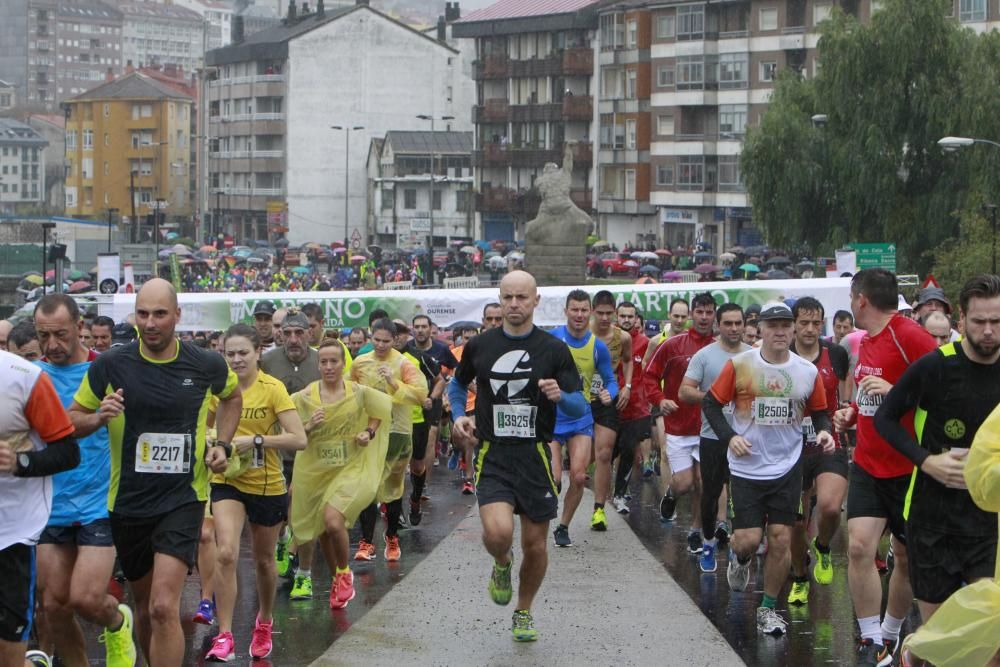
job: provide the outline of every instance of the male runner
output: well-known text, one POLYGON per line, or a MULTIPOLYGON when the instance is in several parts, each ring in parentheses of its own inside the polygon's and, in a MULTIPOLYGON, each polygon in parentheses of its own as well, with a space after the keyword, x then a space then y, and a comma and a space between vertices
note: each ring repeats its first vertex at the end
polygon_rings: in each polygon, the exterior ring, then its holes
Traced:
POLYGON ((98 316, 93 321, 91 328, 93 339, 93 348, 95 352, 100 353, 106 352, 112 346, 112 333, 116 323, 110 317, 104 316, 98 316))
POLYGON ((980 509, 969 494, 964 477, 965 460, 976 432, 1000 401, 1000 276, 980 275, 967 282, 960 293, 960 315, 965 335, 960 342, 948 343, 913 363, 889 392, 875 416, 875 427, 888 442, 915 465, 907 497, 906 531, 910 578, 924 623, 948 597, 964 585, 993 575, 996 560, 998 533, 997 515, 980 509), (914 438, 900 423, 912 410, 920 426, 914 438))
POLYGON ((93 338, 90 324, 85 320, 81 320, 80 339, 81 344, 90 351, 93 347, 93 338))
MULTIPOLYGON (((910 583, 905 538, 904 503, 914 465, 889 445, 874 429, 874 416, 884 397, 910 364, 937 347, 933 339, 916 322, 898 314, 898 287, 895 275, 883 269, 873 268, 859 271, 851 280, 851 306, 857 326, 868 332, 861 341, 854 377, 857 393, 850 407, 839 410, 834 416, 838 430, 857 424, 857 443, 850 471, 847 507, 849 541, 848 580, 861 637, 857 655, 859 665, 891 665, 899 643, 900 628, 913 599, 910 583), (887 523, 891 532, 895 564, 890 580, 885 620, 880 624, 881 586, 875 560, 880 539, 887 523)), ((903 427, 913 434, 913 412, 903 417, 903 427)))
MULTIPOLYGON (((630 391, 626 403, 619 410, 620 424, 613 456, 618 458, 618 467, 615 475, 614 486, 613 505, 620 514, 628 514, 630 510, 626 499, 629 480, 638 452, 640 464, 644 463, 648 454, 651 431, 649 406, 641 376, 642 362, 649 340, 643 333, 640 316, 635 305, 628 301, 624 301, 615 308, 619 328, 630 336, 633 372, 630 391)), ((622 387, 626 384, 623 372, 619 378, 622 387)))
POLYGON ((28 361, 34 362, 40 359, 42 355, 40 346, 38 340, 37 333, 33 324, 30 320, 25 320, 18 323, 11 331, 8 338, 8 350, 12 353, 28 361))
POLYGON ((552 473, 549 442, 553 439, 557 404, 571 417, 581 417, 588 409, 577 369, 567 346, 533 325, 533 312, 540 300, 535 279, 525 271, 512 271, 501 280, 500 290, 503 318, 503 327, 487 331, 468 342, 459 366, 448 388, 455 429, 465 438, 478 438, 477 489, 485 548, 495 560, 487 588, 495 604, 507 605, 512 597, 511 573, 514 513, 521 515, 522 562, 517 607, 512 620, 512 633, 516 641, 535 641, 537 636, 530 608, 543 580, 547 564, 546 544, 549 521, 557 516, 558 492, 552 473), (464 414, 467 387, 475 379, 478 388, 475 418, 464 414))
MULTIPOLYGON (((441 397, 446 383, 441 374, 441 367, 433 356, 414 347, 409 339, 408 335, 397 335, 393 346, 421 372, 427 382, 428 396, 423 401, 422 405, 412 406, 411 410, 412 420, 412 436, 413 448, 409 463, 411 487, 409 519, 412 526, 420 525, 422 519, 421 500, 426 481, 426 469, 425 462, 429 440, 428 436, 431 426, 433 397, 441 397)), ((408 329, 403 325, 397 324, 397 334, 408 334, 408 329)))
POLYGON ((833 450, 834 444, 826 411, 825 390, 816 367, 789 351, 794 323, 792 312, 785 303, 776 302, 764 305, 760 317, 763 344, 726 361, 722 371, 704 399, 704 412, 720 442, 728 444, 728 459, 731 472, 730 490, 734 516, 727 578, 732 591, 744 591, 749 583, 751 563, 766 527, 768 543, 764 566, 763 600, 756 613, 758 630, 764 634, 779 636, 786 632, 787 623, 775 610, 776 600, 788 575, 791 528, 796 521, 801 492, 802 418, 811 413, 817 432, 817 443, 826 450, 833 450), (732 427, 726 419, 722 407, 732 404, 732 427))
POLYGON ((706 292, 695 296, 692 302, 692 328, 683 334, 672 337, 659 347, 643 370, 646 393, 652 405, 658 405, 664 417, 664 428, 666 435, 666 458, 670 463, 671 476, 660 504, 661 517, 668 521, 674 519, 677 498, 692 491, 692 527, 687 540, 690 554, 700 554, 703 544, 700 528, 700 477, 698 468, 701 421, 701 411, 697 405, 679 404, 678 392, 691 357, 699 350, 715 342, 712 335, 716 304, 712 295, 706 292))
POLYGON ((951 321, 947 315, 940 311, 930 311, 920 320, 921 324, 935 340, 938 345, 943 345, 950 342, 952 330, 951 321))
MULTIPOLYGON (((662 342, 670 338, 686 333, 690 320, 690 307, 686 300, 678 297, 672 300, 668 309, 669 323, 660 333, 650 338, 641 365, 643 369, 648 368, 651 358, 662 342)), ((652 434, 655 450, 646 465, 647 469, 651 471, 656 467, 656 474, 661 475, 660 465, 657 464, 666 448, 664 425, 664 416, 659 405, 650 400, 650 413, 652 425, 652 434)), ((668 469, 667 478, 671 474, 668 469)), ((665 458, 662 463, 667 462, 665 458)))
MULTIPOLYGON (((432 322, 427 315, 416 315, 411 321, 413 338, 408 347, 435 360, 444 374, 454 370, 458 364, 448 345, 432 336, 432 322)), ((429 460, 436 459, 438 438, 443 410, 443 395, 445 383, 441 382, 433 388, 431 393, 425 401, 425 421, 428 426, 426 436, 427 440, 420 451, 424 451, 423 464, 419 468, 424 471, 421 475, 426 481, 426 465, 429 460)), ((419 446, 414 442, 414 449, 419 446)))
MULTIPOLYGON (((804 444, 802 462, 802 520, 793 526, 791 554, 793 585, 788 599, 790 604, 804 604, 808 601, 809 578, 806 568, 806 554, 809 549, 807 534, 811 519, 812 494, 815 489, 816 501, 815 509, 818 513, 817 534, 811 544, 815 561, 813 576, 818 584, 827 585, 832 583, 833 573, 830 546, 840 524, 840 517, 848 482, 848 456, 835 433, 834 438, 836 448, 830 453, 823 452, 816 440, 816 434, 812 418, 808 415, 802 422, 804 444)), ((823 305, 815 298, 806 296, 798 299, 792 308, 794 319, 794 339, 790 350, 816 366, 826 392, 828 418, 832 419, 840 404, 840 388, 846 380, 849 362, 845 349, 821 339, 820 334, 824 324, 825 312, 823 305)))
MULTIPOLYGON (((573 546, 567 529, 582 498, 587 475, 586 470, 591 461, 594 437, 594 424, 593 413, 599 403, 610 407, 617 391, 617 384, 611 364, 611 356, 605 345, 590 331, 591 305, 589 294, 580 289, 574 289, 566 296, 565 313, 568 323, 551 331, 552 335, 568 346, 583 386, 587 388, 591 402, 588 410, 581 416, 573 417, 558 409, 554 436, 557 441, 567 446, 570 464, 570 483, 564 498, 562 516, 553 534, 555 545, 559 547, 573 546)), ((595 507, 591 522, 591 530, 606 531, 606 518, 602 507, 595 507)))
MULTIPOLYGON (((102 641, 105 645, 106 663, 112 667, 133 666, 137 652, 132 637, 132 611, 107 593, 107 584, 113 574, 115 555, 107 507, 110 455, 107 429, 101 428, 89 436, 79 438, 80 464, 74 469, 53 476, 51 512, 48 523, 40 538, 37 553, 39 580, 38 589, 59 657, 67 666, 88 665, 85 636, 73 613, 103 628, 102 641)), ((72 298, 63 294, 47 294, 35 304, 34 321, 45 358, 38 364, 51 378, 63 406, 68 408, 88 369, 98 355, 82 346, 79 335, 82 325, 79 308, 72 298)))
POLYGON ((147 281, 136 296, 135 313, 140 340, 108 351, 93 361, 69 411, 78 435, 83 437, 109 424, 112 464, 108 507, 117 555, 135 599, 138 636, 146 659, 156 665, 181 665, 185 646, 180 620, 180 596, 187 573, 195 564, 208 486, 208 469, 222 473, 232 449, 230 443, 241 416, 242 400, 235 377, 222 356, 174 338, 181 312, 173 286, 161 278, 147 281), (220 398, 216 421, 217 441, 207 448, 205 416, 212 393, 220 398))
POLYGON ((348 348, 352 358, 356 358, 360 354, 359 350, 368 342, 368 334, 367 330, 361 327, 354 327, 350 332, 348 336, 348 348))
POLYGON ((602 290, 594 295, 592 302, 593 319, 591 330, 598 340, 604 343, 610 354, 611 369, 616 379, 617 397, 612 405, 605 405, 599 400, 595 400, 594 390, 606 385, 603 381, 598 385, 599 376, 595 376, 591 386, 592 402, 591 406, 594 422, 594 450, 595 454, 594 493, 594 512, 591 524, 596 531, 606 529, 605 503, 612 490, 612 460, 616 441, 620 426, 619 411, 627 406, 632 392, 633 378, 632 338, 627 332, 614 325, 615 311, 615 297, 610 291, 602 290))
POLYGON ((252 314, 254 321, 254 326, 261 340, 262 349, 266 352, 276 347, 274 332, 274 328, 273 317, 276 311, 275 305, 269 300, 262 300, 255 305, 252 314))
MULTIPOLYGON (((699 510, 701 516, 703 541, 699 565, 701 571, 706 573, 715 572, 717 567, 716 554, 718 543, 729 539, 730 529, 726 519, 726 486, 730 477, 726 445, 720 441, 702 412, 699 446, 699 463, 702 485, 702 491, 699 510)), ((715 316, 719 331, 719 337, 717 341, 701 349, 692 356, 678 391, 679 400, 685 404, 701 406, 706 394, 721 372, 726 362, 737 355, 750 349, 741 339, 744 324, 742 308, 738 304, 728 303, 717 308, 715 316)), ((731 423, 732 411, 727 407, 724 411, 727 420, 731 423)))
POLYGON ((854 318, 851 312, 846 310, 838 310, 834 315, 834 322, 833 326, 834 332, 830 340, 834 344, 839 345, 845 336, 854 331, 854 318))

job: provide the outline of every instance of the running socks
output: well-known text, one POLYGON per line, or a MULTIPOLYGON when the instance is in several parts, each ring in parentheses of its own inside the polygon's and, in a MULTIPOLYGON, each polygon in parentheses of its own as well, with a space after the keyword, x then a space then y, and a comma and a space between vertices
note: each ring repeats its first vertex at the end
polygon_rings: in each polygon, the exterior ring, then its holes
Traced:
POLYGON ((821 553, 826 554, 830 553, 830 545, 824 545, 818 541, 817 537, 814 542, 817 550, 821 553))
POLYGON ((297 568, 295 572, 295 577, 303 577, 307 579, 311 579, 311 570, 309 569, 297 568))
POLYGON ((596 502, 594 504, 594 510, 600 509, 604 509, 605 505, 604 501, 600 503, 596 502))
POLYGON ((396 536, 398 532, 399 522, 402 512, 402 498, 387 503, 386 519, 387 523, 386 536, 396 536))
POLYGON ((338 567, 335 568, 335 574, 338 575, 345 574, 350 572, 350 570, 349 566, 346 566, 342 568, 338 566, 338 567))
POLYGON ((771 609, 775 609, 776 605, 776 598, 769 595, 765 593, 762 600, 761 607, 771 609))
POLYGON ((881 625, 881 632, 883 639, 892 640, 898 640, 904 619, 894 617, 886 613, 885 617, 881 625))
POLYGON ((880 646, 883 640, 882 635, 879 615, 878 615, 858 619, 859 628, 862 639, 871 639, 875 645, 880 646))
POLYGON ((411 500, 414 502, 419 503, 426 484, 426 471, 422 476, 411 472, 411 481, 412 487, 411 500))

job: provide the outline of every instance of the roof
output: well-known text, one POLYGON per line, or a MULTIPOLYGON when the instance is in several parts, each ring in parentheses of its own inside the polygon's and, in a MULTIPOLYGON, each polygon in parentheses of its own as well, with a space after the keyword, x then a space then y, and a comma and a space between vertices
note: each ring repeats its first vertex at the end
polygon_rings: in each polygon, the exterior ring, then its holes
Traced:
POLYGON ((119 3, 118 7, 125 16, 130 18, 174 20, 201 23, 203 19, 197 12, 177 5, 162 4, 154 2, 125 2, 119 3))
POLYGON ((191 101, 191 97, 166 84, 155 80, 139 72, 133 72, 106 83, 100 85, 70 99, 69 102, 91 100, 118 99, 150 99, 171 98, 191 101))
POLYGON ((4 80, 0 79, 0 88, 7 88, 14 87, 14 85, 4 80))
POLYGON ((65 2, 58 3, 57 12, 57 16, 97 21, 104 20, 120 21, 122 17, 121 12, 114 7, 100 2, 90 2, 84 1, 71 3, 65 2))
POLYGON ((386 134, 385 142, 390 146, 395 154, 413 153, 426 155, 431 153, 440 154, 459 154, 470 155, 472 150, 472 132, 431 131, 391 131, 386 134))
POLYGON ((46 123, 61 129, 65 129, 65 116, 62 114, 44 114, 37 113, 31 114, 27 117, 28 122, 34 121, 38 121, 46 123))
POLYGON ((25 124, 10 118, 0 118, 0 144, 35 145, 43 147, 48 145, 48 142, 43 138, 32 128, 25 124))
POLYGON ((483 9, 475 11, 460 19, 457 23, 467 23, 492 20, 531 17, 570 13, 586 8, 597 3, 600 0, 499 0, 499 1, 483 9))

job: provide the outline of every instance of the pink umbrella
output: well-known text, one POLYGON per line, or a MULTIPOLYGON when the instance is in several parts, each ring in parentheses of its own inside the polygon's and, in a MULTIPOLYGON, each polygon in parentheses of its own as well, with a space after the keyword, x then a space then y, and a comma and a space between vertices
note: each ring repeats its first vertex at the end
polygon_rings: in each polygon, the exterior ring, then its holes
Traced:
POLYGON ((353 263, 357 262, 358 263, 363 262, 367 260, 367 257, 360 255, 350 256, 350 261, 353 263))
POLYGON ((630 260, 623 261, 622 266, 632 268, 636 268, 640 265, 635 261, 630 259, 630 260))
POLYGON ((695 267, 694 271, 698 273, 705 274, 717 272, 721 270, 719 267, 712 264, 706 264, 702 264, 695 267))

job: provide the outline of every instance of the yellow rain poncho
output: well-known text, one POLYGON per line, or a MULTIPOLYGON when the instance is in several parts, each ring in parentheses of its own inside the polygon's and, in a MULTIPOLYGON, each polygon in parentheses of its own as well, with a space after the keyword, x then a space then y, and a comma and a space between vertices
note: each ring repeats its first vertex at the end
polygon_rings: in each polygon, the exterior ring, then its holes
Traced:
MULTIPOLYGON (((914 655, 929 661, 937 667, 981 667, 987 665, 1000 648, 1000 566, 992 579, 985 579, 969 585, 954 593, 920 629, 906 640, 904 648, 914 655)), ((964 472, 966 483, 974 501, 982 509, 989 512, 1000 512, 1000 406, 991 414, 978 430, 968 456, 964 472)))
POLYGON ((350 374, 353 381, 388 394, 392 401, 392 423, 390 429, 389 443, 381 485, 377 497, 377 502, 391 502, 402 497, 405 487, 405 474, 412 452, 412 407, 421 405, 428 394, 427 382, 422 373, 398 351, 391 349, 386 360, 377 360, 374 351, 359 356, 352 365, 350 374), (378 375, 378 368, 387 364, 398 387, 392 393, 386 382, 378 375))
POLYGON ((389 423, 393 406, 387 396, 377 391, 345 380, 345 398, 335 404, 325 404, 320 401, 319 382, 315 382, 291 397, 303 422, 308 422, 315 410, 323 408, 326 420, 309 432, 307 448, 298 453, 295 460, 292 489, 291 524, 294 535, 301 541, 313 540, 325 531, 324 507, 328 504, 343 514, 347 527, 351 526, 363 510, 374 501, 382 479, 388 445, 389 423), (354 437, 367 428, 370 418, 382 420, 374 439, 365 447, 359 446, 354 437))

